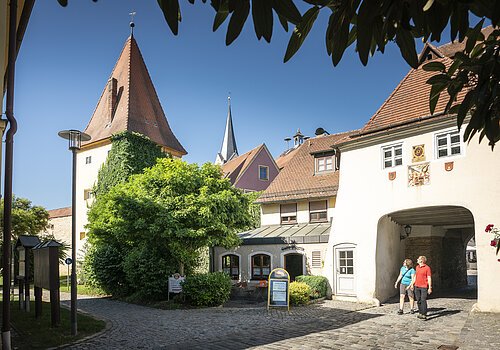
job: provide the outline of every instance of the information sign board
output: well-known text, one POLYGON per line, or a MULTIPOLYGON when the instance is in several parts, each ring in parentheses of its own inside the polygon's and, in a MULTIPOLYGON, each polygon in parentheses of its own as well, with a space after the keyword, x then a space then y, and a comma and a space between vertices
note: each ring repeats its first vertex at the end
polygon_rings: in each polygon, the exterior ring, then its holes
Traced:
POLYGON ((168 292, 171 293, 181 293, 182 291, 182 287, 181 282, 185 281, 185 277, 177 273, 168 278, 168 292))
POLYGON ((289 288, 290 280, 288 272, 285 269, 279 268, 273 270, 269 276, 268 291, 268 307, 285 307, 289 309, 289 288))

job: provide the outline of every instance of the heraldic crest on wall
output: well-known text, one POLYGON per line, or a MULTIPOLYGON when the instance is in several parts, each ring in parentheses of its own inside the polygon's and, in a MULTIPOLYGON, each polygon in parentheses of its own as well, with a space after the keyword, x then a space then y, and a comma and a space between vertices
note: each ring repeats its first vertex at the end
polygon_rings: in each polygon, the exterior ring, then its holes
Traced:
POLYGON ((408 166, 408 186, 417 186, 429 184, 430 180, 430 170, 429 172, 430 164, 428 163, 422 163, 424 164, 412 165, 408 166))
POLYGON ((413 146, 412 151, 412 162, 415 163, 425 161, 425 145, 423 144, 421 145, 417 145, 413 146))

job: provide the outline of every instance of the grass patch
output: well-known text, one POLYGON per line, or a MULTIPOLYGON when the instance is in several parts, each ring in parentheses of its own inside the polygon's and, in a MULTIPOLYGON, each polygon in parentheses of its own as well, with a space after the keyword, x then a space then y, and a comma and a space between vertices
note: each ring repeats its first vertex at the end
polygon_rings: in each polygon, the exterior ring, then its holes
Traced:
POLYGON ((15 331, 12 341, 14 348, 21 349, 43 349, 60 346, 66 344, 71 343, 77 340, 102 331, 105 327, 105 322, 82 314, 77 314, 77 318, 78 336, 71 336, 71 330, 70 311, 61 307, 61 323, 59 327, 55 328, 51 328, 51 324, 50 303, 42 302, 42 314, 39 319, 35 319, 34 307, 34 302, 31 302, 31 312, 27 313, 19 309, 19 302, 15 301, 11 303, 11 323, 15 331))
MULTIPOLYGON (((77 287, 77 294, 79 295, 100 296, 107 295, 102 290, 88 286, 88 285, 79 284, 77 287)), ((67 277, 65 276, 60 276, 60 291, 69 293, 71 289, 71 279, 69 279, 69 288, 67 282, 67 277)))

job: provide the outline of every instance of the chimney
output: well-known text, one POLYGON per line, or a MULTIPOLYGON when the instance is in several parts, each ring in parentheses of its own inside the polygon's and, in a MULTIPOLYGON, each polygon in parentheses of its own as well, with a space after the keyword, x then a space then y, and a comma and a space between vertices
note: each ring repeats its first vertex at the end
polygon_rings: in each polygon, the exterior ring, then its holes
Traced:
POLYGON ((117 101, 117 79, 111 77, 108 81, 107 85, 108 95, 108 109, 109 123, 110 125, 113 120, 117 101))

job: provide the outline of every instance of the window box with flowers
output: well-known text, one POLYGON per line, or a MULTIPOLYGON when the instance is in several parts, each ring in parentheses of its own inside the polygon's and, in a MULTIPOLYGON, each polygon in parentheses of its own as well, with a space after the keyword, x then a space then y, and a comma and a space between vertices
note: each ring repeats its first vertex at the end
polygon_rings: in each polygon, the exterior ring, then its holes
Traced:
MULTIPOLYGON (((486 226, 485 231, 493 234, 493 238, 490 242, 490 246, 495 247, 496 249, 496 253, 497 255, 500 250, 500 229, 496 227, 494 227, 494 224, 490 224, 486 226)), ((498 262, 500 262, 500 259, 498 259, 498 262)))

